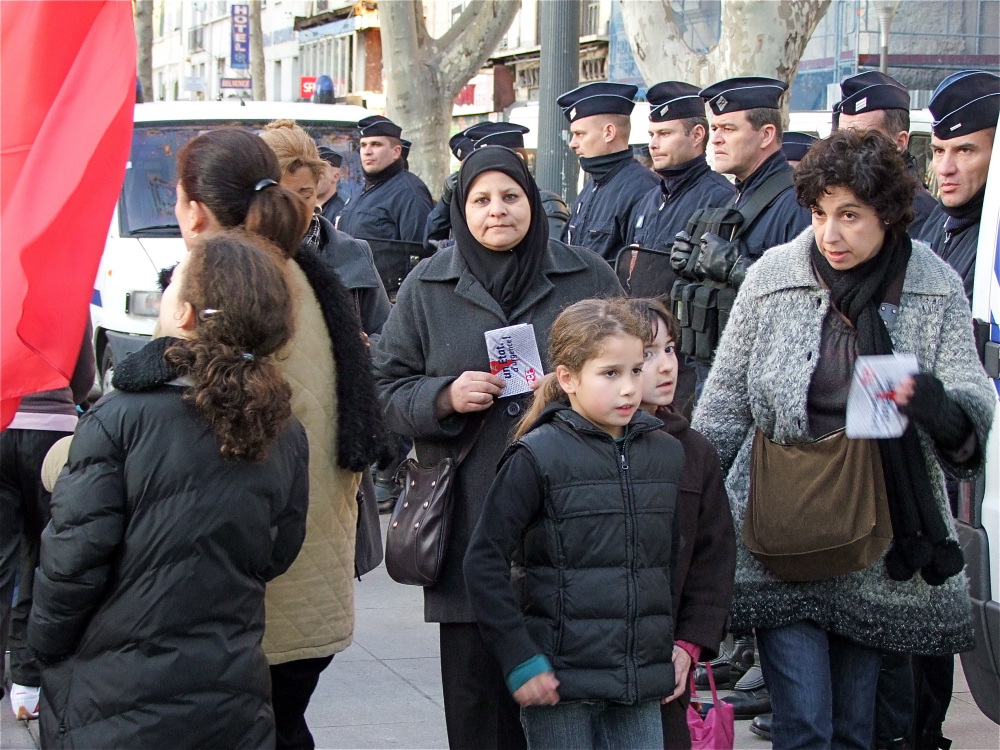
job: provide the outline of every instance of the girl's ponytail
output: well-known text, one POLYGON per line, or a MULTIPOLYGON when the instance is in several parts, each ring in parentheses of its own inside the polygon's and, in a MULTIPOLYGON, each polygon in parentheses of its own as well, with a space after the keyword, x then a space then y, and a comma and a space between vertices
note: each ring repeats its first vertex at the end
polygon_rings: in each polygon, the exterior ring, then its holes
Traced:
POLYGON ((518 424, 512 439, 517 440, 529 431, 530 427, 549 404, 558 401, 569 404, 568 399, 558 382, 554 371, 544 375, 538 387, 534 392, 531 404, 518 424))
POLYGON ((210 424, 218 439, 223 457, 261 461, 291 414, 291 388, 272 360, 274 355, 292 336, 292 300, 284 270, 284 262, 278 249, 247 232, 233 231, 214 235, 190 249, 178 298, 191 304, 197 316, 192 338, 180 340, 166 351, 164 358, 193 383, 184 396, 210 424))

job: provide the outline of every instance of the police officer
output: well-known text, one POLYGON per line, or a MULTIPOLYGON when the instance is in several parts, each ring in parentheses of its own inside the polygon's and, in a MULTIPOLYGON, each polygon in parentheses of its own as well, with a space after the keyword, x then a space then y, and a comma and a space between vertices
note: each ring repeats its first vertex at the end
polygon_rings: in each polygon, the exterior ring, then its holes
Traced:
POLYGON ((934 169, 941 197, 918 236, 927 243, 962 276, 970 303, 973 290, 975 259, 987 176, 1000 109, 1000 76, 983 71, 964 71, 945 78, 936 89, 928 105, 934 119, 931 143, 934 169))
MULTIPOLYGON (((647 100, 650 104, 649 151, 659 183, 639 200, 633 211, 626 235, 626 244, 648 248, 669 250, 677 233, 683 229, 687 220, 697 208, 722 206, 736 193, 735 189, 729 181, 711 169, 705 157, 708 134, 708 123, 698 87, 683 82, 667 81, 656 84, 647 91, 647 100)), ((661 293, 668 293, 671 288, 668 284, 661 293)))
MULTIPOLYGON (((457 160, 462 161, 472 150, 488 146, 501 146, 517 151, 524 157, 524 134, 530 132, 528 127, 508 122, 486 122, 476 124, 453 136, 448 143, 457 160)), ((457 176, 456 171, 446 179, 440 200, 428 217, 424 246, 433 251, 433 244, 450 238, 450 202, 457 176)), ((551 191, 541 190, 542 204, 548 221, 550 237, 559 237, 570 214, 563 198, 551 191)))
MULTIPOLYGON (((779 100, 788 86, 782 81, 764 77, 740 77, 721 81, 701 90, 700 95, 708 104, 711 115, 711 144, 714 150, 716 172, 734 175, 738 196, 734 206, 738 209, 746 204, 763 183, 774 174, 793 171, 781 150, 782 128, 779 100)), ((742 241, 749 256, 755 259, 771 247, 790 241, 812 223, 810 212, 798 204, 794 188, 790 184, 757 218, 743 235, 742 241)))
POLYGON ((318 146, 319 157, 327 163, 325 175, 325 189, 316 196, 322 207, 322 215, 336 227, 337 220, 346 203, 338 193, 338 185, 341 174, 342 156, 332 149, 326 146, 318 146))
MULTIPOLYGON (((457 179, 458 171, 450 174, 445 180, 440 199, 428 215, 425 225, 424 238, 424 246, 430 253, 436 249, 436 243, 448 239, 450 235, 450 205, 451 199, 457 179)), ((473 141, 466 136, 466 131, 461 131, 450 138, 449 147, 455 158, 460 162, 473 150, 473 141)))
MULTIPOLYGON (((933 117, 932 138, 933 168, 937 177, 940 193, 939 202, 923 227, 920 238, 956 270, 963 279, 966 294, 971 304, 979 231, 987 177, 1000 111, 1000 76, 983 71, 963 71, 947 77, 936 87, 928 106, 933 117)), ((947 747, 952 743, 941 734, 953 691, 954 660, 950 657, 913 656, 912 661, 912 683, 915 691, 912 730, 914 747, 919 750, 947 747)), ((957 509, 957 487, 948 482, 953 514, 957 509)))
POLYGON ((422 243, 426 218, 432 207, 431 195, 425 184, 415 175, 405 169, 400 127, 383 116, 369 116, 358 122, 361 133, 360 152, 365 185, 361 194, 349 200, 341 213, 338 228, 359 239, 401 241, 415 243, 422 243))
POLYGON ((786 158, 790 166, 794 169, 804 156, 811 146, 818 138, 810 134, 796 131, 787 131, 782 134, 782 151, 786 158))
POLYGON ((574 206, 562 236, 563 241, 591 249, 613 264, 620 249, 624 246, 630 214, 636 203, 657 184, 657 176, 637 162, 629 145, 630 119, 637 87, 632 85, 596 81, 560 95, 557 102, 570 124, 570 147, 580 158, 580 164, 588 178, 574 206))
MULTIPOLYGON (((910 97, 907 88, 891 77, 878 71, 869 70, 844 79, 841 84, 842 99, 838 105, 839 117, 838 128, 848 128, 861 131, 874 130, 881 132, 894 141, 907 162, 908 170, 916 179, 923 186, 923 176, 919 174, 916 161, 908 150, 910 135, 910 97)), ((911 236, 917 237, 925 221, 937 204, 931 194, 922 187, 915 195, 913 203, 915 218, 908 230, 911 236)))

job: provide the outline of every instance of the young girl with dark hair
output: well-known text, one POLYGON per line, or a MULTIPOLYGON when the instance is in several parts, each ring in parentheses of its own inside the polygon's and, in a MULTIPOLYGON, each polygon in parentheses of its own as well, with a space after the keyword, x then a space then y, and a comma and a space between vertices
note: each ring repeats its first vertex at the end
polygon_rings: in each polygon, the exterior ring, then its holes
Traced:
POLYGON ((243 130, 228 128, 206 132, 189 142, 178 155, 177 219, 185 240, 240 225, 277 243, 287 259, 285 266, 295 302, 295 333, 277 361, 292 386, 292 411, 304 425, 308 439, 310 503, 303 552, 288 571, 267 585, 264 649, 271 667, 278 748, 313 748, 314 742, 303 715, 323 669, 352 642, 354 622, 353 577, 360 474, 372 464, 391 458, 375 393, 370 359, 354 302, 331 263, 316 252, 299 246, 310 219, 304 202, 295 193, 279 185, 282 175, 277 155, 260 137, 243 130))
POLYGON ((290 388, 273 359, 291 336, 293 303, 277 249, 249 234, 225 233, 192 245, 163 296, 159 322, 164 335, 118 365, 112 391, 80 418, 65 469, 54 489, 51 521, 43 533, 28 640, 45 666, 42 676, 41 741, 44 747, 166 748, 173 747, 271 748, 275 740, 269 676, 263 649, 265 582, 287 570, 303 543, 308 498, 306 433, 290 413, 290 388))
POLYGON ((691 428, 686 418, 676 410, 674 402, 678 372, 676 345, 679 330, 675 318, 658 299, 630 299, 630 306, 648 325, 649 337, 645 342, 641 407, 663 422, 663 430, 678 439, 684 449, 685 462, 680 481, 675 522, 677 549, 673 572, 674 578, 673 596, 675 618, 673 659, 677 685, 671 699, 660 706, 666 750, 684 750, 692 746, 685 711, 690 701, 689 676, 699 660, 714 659, 726 632, 732 598, 736 548, 733 523, 717 451, 706 438, 691 428))
POLYGON ((553 323, 549 338, 551 366, 502 461, 469 546, 464 567, 469 596, 484 639, 501 664, 508 688, 519 705, 529 748, 663 748, 659 703, 676 692, 673 658, 674 610, 671 597, 675 507, 684 454, 679 442, 660 430, 661 423, 641 409, 643 352, 648 328, 625 299, 589 300, 570 305, 553 323))

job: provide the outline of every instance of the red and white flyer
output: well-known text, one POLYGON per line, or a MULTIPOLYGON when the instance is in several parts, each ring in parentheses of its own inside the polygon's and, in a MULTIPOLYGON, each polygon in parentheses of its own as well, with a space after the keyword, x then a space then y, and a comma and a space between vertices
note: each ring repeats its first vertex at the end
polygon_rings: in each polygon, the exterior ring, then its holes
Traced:
POLYGON ((919 371, 916 358, 913 354, 859 356, 856 361, 854 375, 848 398, 846 420, 846 433, 849 438, 895 438, 903 435, 909 419, 899 411, 894 400, 894 391, 902 379, 919 371))
POLYGON ((485 337, 492 374, 505 378, 506 384, 500 398, 530 392, 533 384, 544 375, 543 369, 532 324, 521 324, 487 331, 485 337))

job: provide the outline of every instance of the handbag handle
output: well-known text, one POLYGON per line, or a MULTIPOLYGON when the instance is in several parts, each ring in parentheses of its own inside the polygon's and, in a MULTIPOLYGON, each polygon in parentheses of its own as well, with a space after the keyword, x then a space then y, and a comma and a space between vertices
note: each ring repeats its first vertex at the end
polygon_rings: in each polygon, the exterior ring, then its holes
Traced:
POLYGON ((454 465, 457 468, 466 458, 478 440, 484 429, 488 416, 488 409, 483 415, 472 439, 466 443, 458 456, 455 460, 454 465))
MULTIPOLYGON (((703 662, 707 672, 713 701, 713 705, 718 706, 719 702, 713 670, 711 665, 707 660, 703 662)), ((695 674, 697 663, 693 663, 689 672, 690 692, 692 697, 696 696, 695 674)))

